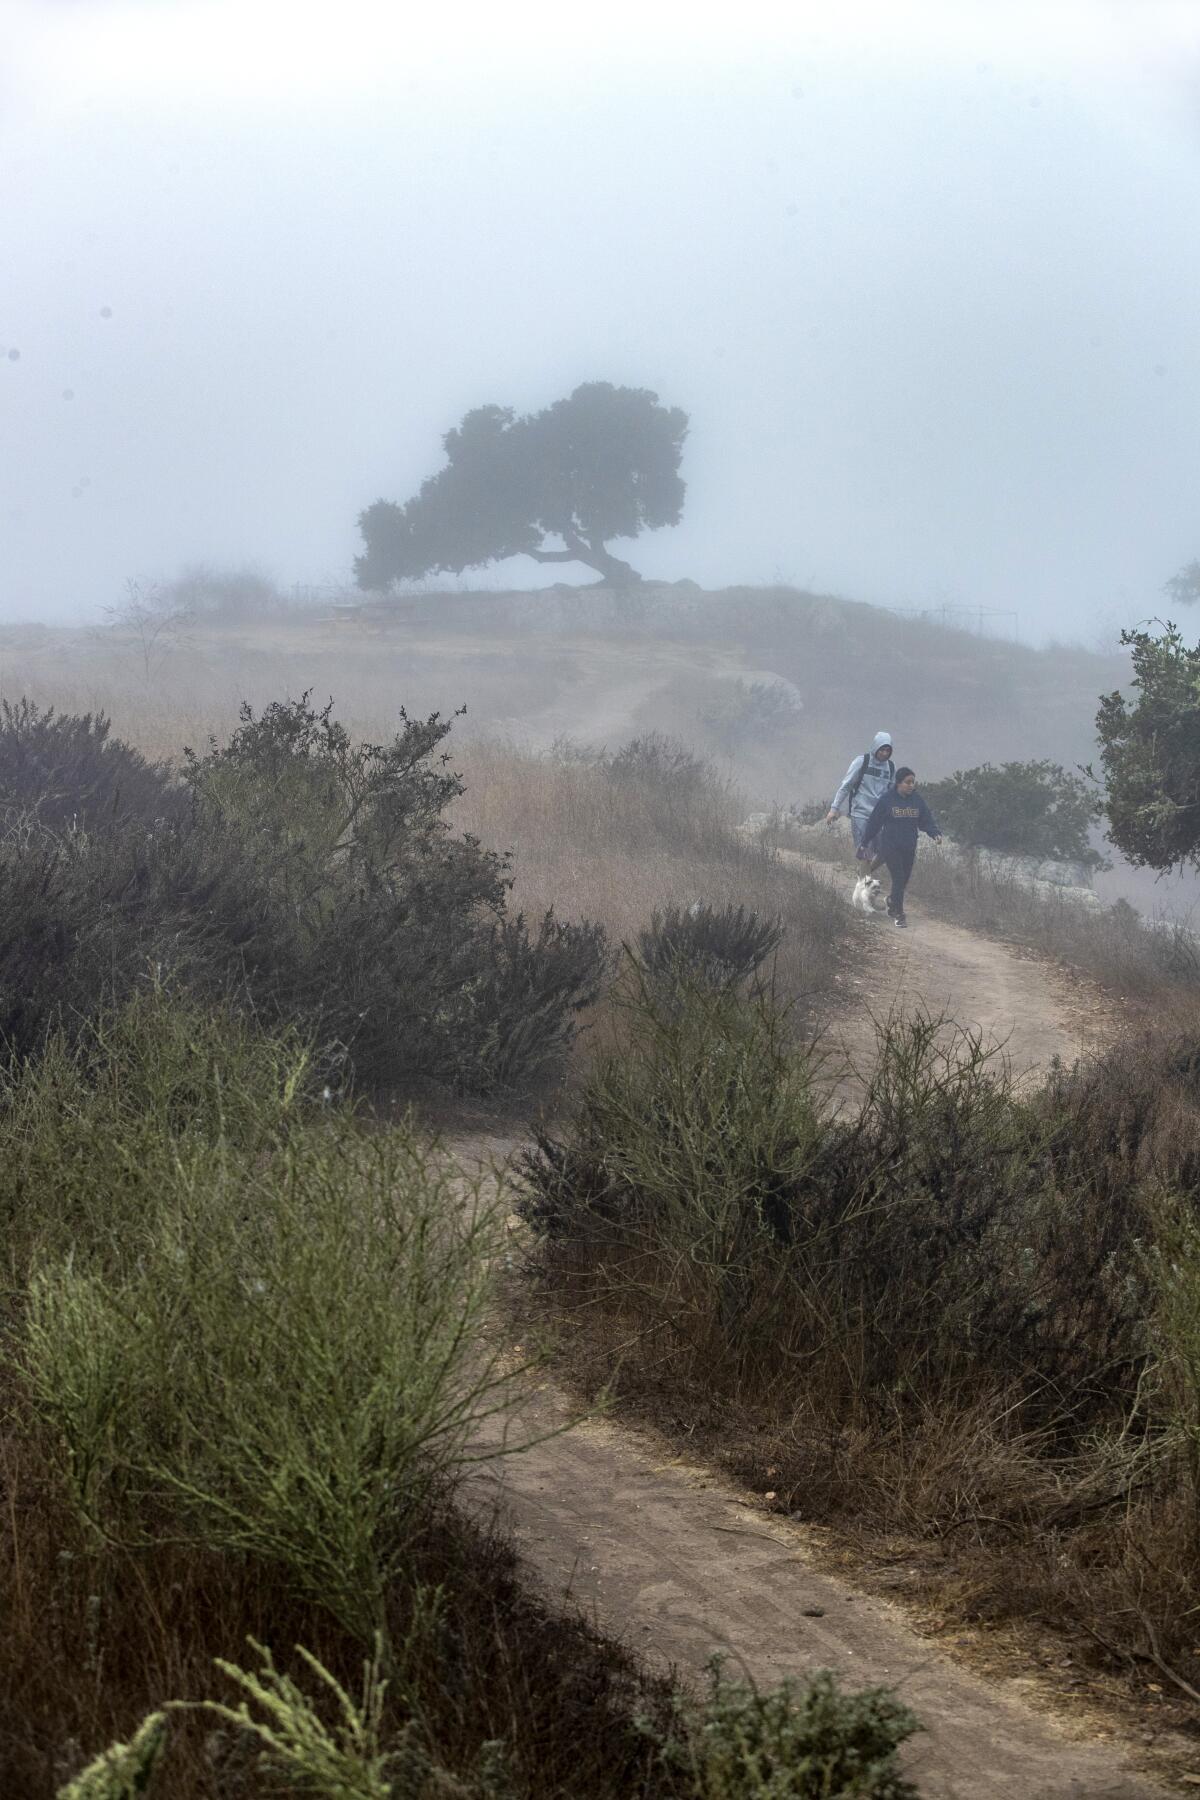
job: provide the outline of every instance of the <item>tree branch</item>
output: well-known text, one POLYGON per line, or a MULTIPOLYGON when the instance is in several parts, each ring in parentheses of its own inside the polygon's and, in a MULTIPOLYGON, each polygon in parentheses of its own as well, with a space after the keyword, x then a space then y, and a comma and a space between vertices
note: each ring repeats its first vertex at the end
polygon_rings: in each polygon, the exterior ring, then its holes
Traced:
POLYGON ((574 528, 568 527, 559 530, 565 546, 562 550, 528 549, 524 552, 539 562, 554 563, 578 561, 596 570, 603 578, 616 585, 622 585, 640 580, 640 576, 626 563, 612 556, 606 549, 602 538, 596 533, 586 540, 574 528))

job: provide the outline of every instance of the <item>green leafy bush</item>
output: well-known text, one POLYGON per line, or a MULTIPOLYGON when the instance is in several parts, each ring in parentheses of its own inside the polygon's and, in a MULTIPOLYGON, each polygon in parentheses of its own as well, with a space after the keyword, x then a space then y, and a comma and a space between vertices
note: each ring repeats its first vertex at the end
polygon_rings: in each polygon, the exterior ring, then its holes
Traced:
MULTIPOLYGON (((914 1715, 886 1688, 844 1692, 831 1672, 821 1671, 803 1684, 787 1680, 769 1691, 726 1679, 720 1655, 708 1663, 709 1691, 700 1701, 676 1688, 665 1707, 635 1717, 635 1726, 653 1746, 657 1769, 652 1790, 694 1800, 917 1800, 918 1790, 897 1768, 896 1751, 920 1728, 914 1715)), ((518 1790, 508 1747, 502 1739, 483 1743, 475 1770, 464 1780, 438 1765, 415 1718, 389 1726, 385 1705, 389 1686, 381 1642, 364 1666, 360 1697, 352 1694, 302 1645, 296 1652, 327 1703, 321 1709, 275 1661, 270 1649, 251 1639, 260 1667, 252 1671, 219 1657, 216 1666, 243 1695, 236 1705, 207 1699, 198 1705, 257 1747, 262 1774, 325 1800, 514 1800, 518 1790)), ((129 1744, 114 1745, 59 1794, 59 1800, 134 1800, 150 1786, 166 1737, 166 1713, 148 1717, 129 1744)))
MULTIPOLYGON (((67 1252, 35 1248, 26 1304, 14 1331, 12 1355, 57 1453, 63 1481, 79 1516, 103 1538, 152 1542, 163 1533, 222 1554, 253 1557, 278 1567, 295 1590, 324 1607, 366 1642, 382 1626, 387 1589, 404 1554, 408 1523, 461 1458, 475 1412, 496 1378, 481 1338, 498 1215, 406 1127, 367 1133, 343 1110, 293 1115, 289 1099, 304 1070, 278 1090, 277 1057, 250 1068, 234 1049, 212 1100, 231 1115, 229 1132, 211 1112, 205 1128, 153 1111, 102 1081, 86 1128, 23 1158, 44 1182, 61 1154, 82 1201, 93 1156, 101 1149, 118 1164, 95 1173, 96 1205, 67 1252), (136 1159, 149 1176, 131 1206, 121 1184, 136 1159)), ((32 1123, 48 1140, 65 1112, 61 1062, 52 1058, 24 1078, 35 1092, 4 1120, 13 1142, 32 1123)))
POLYGON ((1200 1479, 1200 1231, 1192 1197, 1169 1191, 1159 1196, 1155 1210, 1156 1231, 1147 1249, 1147 1268, 1156 1302, 1156 1317, 1169 1403, 1187 1445, 1190 1463, 1200 1479))
POLYGON ((701 1704, 681 1695, 676 1702, 675 1730, 647 1727, 658 1742, 664 1767, 687 1775, 695 1800, 916 1800, 917 1788, 900 1773, 895 1760, 898 1746, 919 1729, 915 1716, 886 1689, 870 1689, 845 1694, 831 1673, 820 1671, 802 1686, 788 1681, 765 1693, 747 1682, 726 1680, 720 1656, 708 1664, 709 1690, 701 1704))
POLYGON ((259 1766, 266 1775, 292 1783, 325 1800, 511 1800, 515 1794, 506 1746, 501 1739, 483 1743, 474 1778, 460 1781, 442 1767, 424 1743, 419 1721, 411 1717, 398 1729, 385 1730, 385 1705, 389 1683, 381 1641, 364 1667, 361 1698, 353 1697, 310 1652, 298 1646, 298 1656, 331 1700, 335 1722, 331 1727, 295 1680, 277 1668, 269 1649, 251 1640, 262 1667, 254 1673, 221 1658, 216 1665, 245 1695, 236 1707, 209 1700, 204 1708, 260 1744, 259 1766))
POLYGON ((1090 846, 1089 829, 1102 812, 1102 802, 1092 785, 1046 760, 981 766, 956 773, 939 781, 922 783, 922 792, 946 834, 964 846, 1038 858, 1079 862, 1093 868, 1104 866, 1104 858, 1090 846))
POLYGON ((1096 721, 1107 793, 1106 805, 1111 839, 1133 863, 1164 871, 1190 862, 1200 867, 1200 644, 1188 648, 1179 629, 1170 623, 1157 635, 1143 629, 1122 632, 1121 642, 1132 649, 1134 700, 1117 691, 1102 697, 1096 721))
POLYGON ((238 948, 255 1001, 280 1016, 310 1018, 321 1035, 347 1044, 359 1068, 376 1080, 408 1077, 416 1070, 484 1087, 541 1071, 569 1039, 573 1014, 594 997, 603 965, 603 940, 598 928, 560 925, 549 915, 533 939, 523 918, 505 919, 506 861, 469 838, 453 837, 442 814, 463 786, 437 752, 450 726, 435 715, 422 722, 407 721, 391 745, 353 744, 327 707, 318 714, 305 701, 270 707, 257 719, 247 709, 230 745, 189 761, 188 776, 203 827, 239 844, 243 865, 254 870, 264 901, 256 930, 244 934, 238 948))

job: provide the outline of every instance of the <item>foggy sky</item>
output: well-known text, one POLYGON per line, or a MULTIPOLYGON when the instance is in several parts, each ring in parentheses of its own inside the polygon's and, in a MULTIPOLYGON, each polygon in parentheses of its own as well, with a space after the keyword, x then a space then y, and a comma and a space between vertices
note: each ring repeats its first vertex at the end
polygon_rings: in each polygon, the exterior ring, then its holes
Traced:
MULTIPOLYGON (((441 461, 440 435, 474 404, 539 408, 586 379, 650 386, 691 414, 684 525, 617 548, 646 573, 716 584, 785 580, 881 602, 1014 608, 1026 638, 1083 637, 1162 609, 1161 582, 1200 552, 1200 87, 1195 6, 862 6, 838 26, 823 5, 785 28, 767 7, 447 5, 425 11, 357 5, 43 3, 6 12, 0 126, 0 619, 93 617, 132 578, 168 577, 186 562, 254 563, 285 583, 343 581, 359 546, 356 514, 379 496, 403 501, 441 461)), ((467 580, 524 587, 563 576, 519 558, 467 580)))

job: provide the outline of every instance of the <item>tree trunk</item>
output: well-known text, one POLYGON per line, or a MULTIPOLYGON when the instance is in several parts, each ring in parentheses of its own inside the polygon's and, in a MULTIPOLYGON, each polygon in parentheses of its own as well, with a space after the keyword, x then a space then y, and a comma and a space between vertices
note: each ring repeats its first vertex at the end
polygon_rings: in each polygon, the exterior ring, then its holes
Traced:
POLYGON ((546 563, 578 561, 596 570, 608 586, 619 587, 629 586, 641 581, 642 577, 632 566, 608 553, 602 539, 594 536, 587 541, 572 531, 562 532, 565 548, 561 550, 536 549, 525 552, 538 561, 546 563))

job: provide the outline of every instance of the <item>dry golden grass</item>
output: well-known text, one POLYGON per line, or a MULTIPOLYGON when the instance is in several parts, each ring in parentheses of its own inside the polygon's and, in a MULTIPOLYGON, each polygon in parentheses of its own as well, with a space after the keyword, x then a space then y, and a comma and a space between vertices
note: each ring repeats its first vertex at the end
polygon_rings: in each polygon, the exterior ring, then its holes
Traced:
POLYGON ((338 717, 358 736, 379 741, 394 735, 401 707, 413 715, 469 709, 455 729, 462 741, 486 720, 504 719, 514 726, 571 673, 563 658, 551 652, 533 657, 516 641, 506 648, 390 634, 381 639, 340 620, 302 614, 289 618, 200 627, 148 643, 136 633, 112 630, 19 632, 0 630, 0 694, 13 701, 21 696, 68 713, 104 712, 112 719, 114 732, 152 757, 177 757, 182 744, 202 744, 212 732, 223 738, 233 727, 243 700, 255 707, 310 691, 321 705, 332 697, 338 717))
POLYGON ((614 782, 603 765, 573 756, 569 748, 538 755, 494 740, 469 743, 457 759, 467 790, 454 809, 454 825, 513 855, 513 905, 533 916, 551 906, 562 918, 598 920, 616 945, 631 944, 658 909, 700 901, 720 907, 729 902, 784 921, 785 934, 773 966, 777 992, 802 1006, 827 990, 835 948, 854 928, 853 916, 829 886, 749 843, 734 827, 745 809, 738 795, 711 778, 684 801, 646 781, 614 782))

